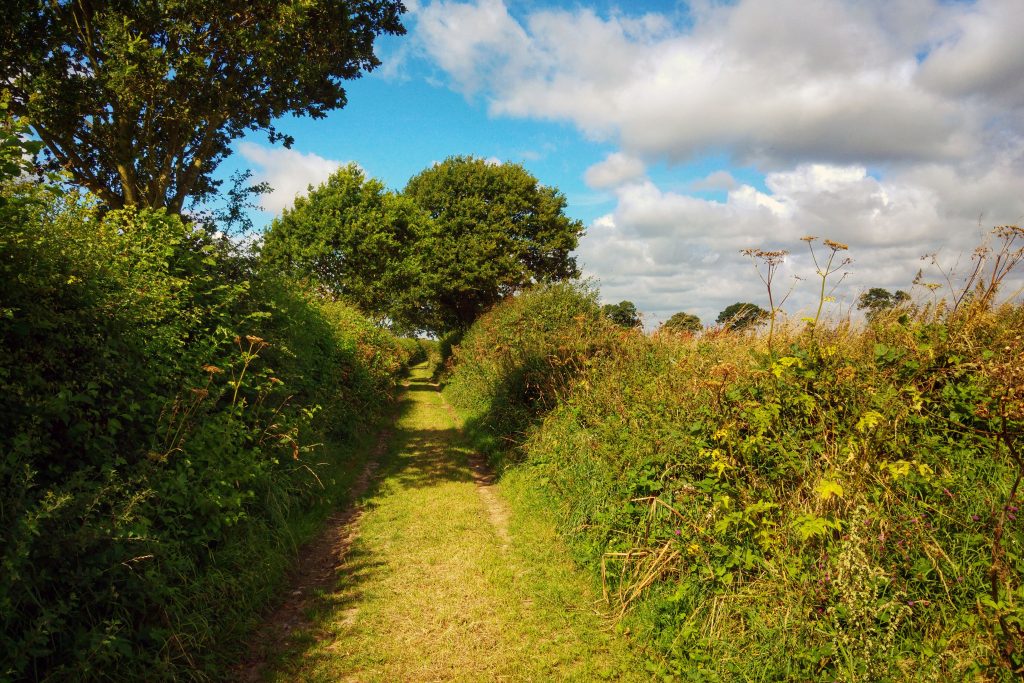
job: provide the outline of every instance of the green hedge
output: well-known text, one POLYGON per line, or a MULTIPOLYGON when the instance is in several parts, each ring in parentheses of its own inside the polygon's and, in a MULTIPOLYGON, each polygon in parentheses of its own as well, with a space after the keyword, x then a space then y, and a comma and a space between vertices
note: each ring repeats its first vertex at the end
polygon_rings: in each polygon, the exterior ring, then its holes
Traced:
POLYGON ((557 404, 572 380, 594 357, 610 347, 623 332, 611 325, 601 313, 597 301, 597 293, 582 284, 562 283, 537 287, 509 298, 479 319, 453 347, 451 364, 454 369, 445 388, 446 397, 467 417, 467 427, 480 447, 499 459, 510 453, 507 447, 520 439, 529 426, 557 404))
POLYGON ((386 406, 404 355, 395 340, 341 304, 322 304, 293 285, 251 271, 248 261, 208 234, 160 211, 100 212, 86 197, 32 184, 5 187, 0 216, 0 442, 0 679, 73 680, 142 680, 202 678, 223 664, 225 634, 253 613, 286 563, 288 527, 296 511, 317 504, 326 493, 315 475, 321 455, 309 447, 327 437, 346 437, 386 406))
POLYGON ((984 302, 960 308, 891 316, 867 328, 776 331, 772 353, 760 336, 711 333, 697 339, 634 334, 578 336, 577 354, 565 354, 566 336, 548 336, 543 318, 531 320, 532 311, 557 310, 558 294, 537 292, 551 307, 526 299, 508 301, 476 324, 458 350, 450 390, 453 399, 489 428, 492 441, 511 440, 524 461, 519 467, 543 490, 580 558, 601 577, 611 605, 623 615, 635 636, 657 647, 651 673, 689 680, 1017 680, 1024 662, 1024 524, 1019 516, 1024 420, 1024 308, 1010 305, 991 310, 984 302), (531 387, 555 385, 537 402, 531 387), (561 373, 566 356, 573 357, 571 377, 561 373))

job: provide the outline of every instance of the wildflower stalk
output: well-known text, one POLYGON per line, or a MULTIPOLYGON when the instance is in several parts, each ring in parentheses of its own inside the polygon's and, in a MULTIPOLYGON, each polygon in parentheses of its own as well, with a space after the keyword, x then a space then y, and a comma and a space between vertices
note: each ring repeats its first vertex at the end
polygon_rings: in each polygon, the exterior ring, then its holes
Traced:
POLYGON ((745 249, 740 252, 751 258, 755 265, 755 270, 766 287, 769 301, 769 326, 768 343, 769 353, 772 349, 775 323, 777 314, 794 289, 795 283, 776 306, 775 299, 775 293, 773 289, 773 280, 778 269, 790 252, 783 250, 770 251, 758 249, 745 249), (757 264, 759 259, 764 265, 765 269, 763 273, 760 265, 757 264))
POLYGON ((819 322, 824 303, 831 298, 831 294, 846 277, 846 272, 834 285, 826 295, 826 288, 828 277, 853 262, 851 258, 845 256, 837 265, 835 262, 838 252, 848 250, 848 245, 827 239, 822 243, 831 250, 824 268, 819 264, 812 244, 817 238, 813 236, 806 236, 800 239, 807 243, 816 269, 816 273, 821 280, 818 306, 814 318, 810 323, 812 336, 819 322))
MULTIPOLYGON (((237 381, 234 382, 234 389, 232 401, 232 407, 237 404, 238 395, 243 379, 250 364, 258 355, 259 351, 269 345, 264 340, 259 337, 251 336, 246 336, 246 339, 249 343, 249 349, 243 352, 243 365, 237 381)), ((236 341, 241 351, 241 339, 236 336, 236 341)))

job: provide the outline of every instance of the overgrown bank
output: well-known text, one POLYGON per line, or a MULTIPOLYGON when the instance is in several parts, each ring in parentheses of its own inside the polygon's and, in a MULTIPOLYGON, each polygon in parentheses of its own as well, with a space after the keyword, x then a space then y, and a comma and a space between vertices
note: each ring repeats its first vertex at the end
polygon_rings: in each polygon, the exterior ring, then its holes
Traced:
POLYGON ((398 374, 411 350, 343 304, 325 301, 264 271, 210 233, 162 211, 102 211, 87 197, 45 185, 6 182, 0 203, 0 283, 0 562, 0 679, 71 680, 146 680, 203 678, 214 674, 256 610, 268 599, 296 544, 348 476, 346 441, 367 430, 389 402, 398 374))
POLYGON ((506 302, 479 321, 458 349, 448 394, 500 451, 515 455, 517 477, 529 476, 542 489, 581 559, 590 566, 635 633, 657 646, 663 657, 651 666, 665 675, 691 680, 1016 680, 1024 663, 1022 559, 1024 532, 1019 521, 1020 435, 1024 427, 1024 309, 1019 305, 994 306, 984 286, 957 307, 938 305, 878 317, 871 326, 775 330, 771 348, 762 335, 726 334, 645 336, 611 327, 598 316, 593 294, 560 287, 534 291, 506 302))

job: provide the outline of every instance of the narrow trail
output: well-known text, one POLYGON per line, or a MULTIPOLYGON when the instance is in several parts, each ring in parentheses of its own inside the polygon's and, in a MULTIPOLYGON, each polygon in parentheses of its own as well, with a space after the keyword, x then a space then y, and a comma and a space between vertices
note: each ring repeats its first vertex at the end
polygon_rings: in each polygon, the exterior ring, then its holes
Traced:
POLYGON ((328 568, 330 580, 309 583, 282 618, 276 615, 262 632, 261 655, 239 676, 244 680, 295 681, 456 681, 641 680, 647 678, 606 619, 595 610, 595 598, 587 581, 577 573, 549 524, 509 504, 482 460, 466 445, 459 420, 421 368, 415 368, 404 396, 401 413, 390 435, 390 443, 376 459, 377 471, 354 510, 337 517, 309 553, 309 563, 328 568))

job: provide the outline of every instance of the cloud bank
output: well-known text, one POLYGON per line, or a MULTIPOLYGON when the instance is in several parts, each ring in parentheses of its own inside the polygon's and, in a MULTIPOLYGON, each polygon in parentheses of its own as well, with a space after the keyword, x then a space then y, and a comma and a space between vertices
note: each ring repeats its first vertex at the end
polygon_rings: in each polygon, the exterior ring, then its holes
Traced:
POLYGON ((414 40, 450 87, 470 97, 484 98, 493 115, 569 122, 590 139, 618 147, 618 151, 583 172, 588 186, 615 193, 616 209, 592 223, 579 251, 588 272, 599 277, 607 300, 631 299, 659 320, 680 309, 697 312, 707 323, 726 305, 740 299, 760 301, 759 281, 737 252, 744 247, 787 247, 795 252, 786 265, 794 275, 815 276, 798 237, 813 233, 848 243, 856 262, 841 294, 849 301, 869 286, 907 287, 925 252, 969 250, 985 226, 1020 222, 1024 214, 1024 45, 1020 38, 1024 6, 1019 0, 983 0, 973 3, 914 0, 746 0, 733 3, 693 1, 684 17, 656 13, 600 15, 588 8, 513 11, 501 0, 434 1, 417 9, 414 40), (680 164, 715 156, 728 158, 726 166, 689 185, 689 192, 727 191, 724 202, 661 187, 644 175, 654 163, 680 164), (757 169, 765 180, 761 189, 738 183, 729 171, 734 165, 757 169))

